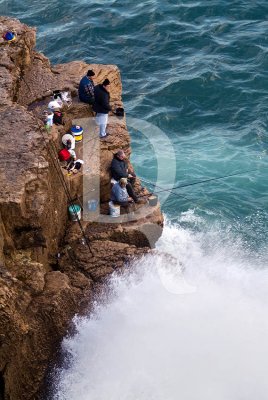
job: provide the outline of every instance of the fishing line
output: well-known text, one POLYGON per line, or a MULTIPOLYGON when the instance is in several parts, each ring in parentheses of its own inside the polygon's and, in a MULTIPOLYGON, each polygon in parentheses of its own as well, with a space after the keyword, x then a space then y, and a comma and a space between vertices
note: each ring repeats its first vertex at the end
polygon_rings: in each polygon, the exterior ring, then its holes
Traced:
POLYGON ((164 189, 160 191, 156 192, 157 193, 168 191, 191 186, 204 183, 218 180, 223 179, 230 177, 241 175, 245 173, 256 172, 254 171, 259 171, 259 169, 252 169, 254 170, 240 171, 242 172, 227 175, 213 178, 207 179, 200 181, 182 185, 177 186, 170 189, 164 189))
MULTIPOLYGON (((175 193, 171 190, 173 189, 164 189, 161 187, 152 182, 142 178, 137 178, 139 179, 143 182, 154 186, 157 188, 161 189, 163 191, 169 191, 170 193, 171 194, 176 196, 181 197, 188 201, 190 201, 186 196, 178 194, 179 193, 175 193)), ((148 196, 146 195, 142 195, 144 196, 140 196, 143 197, 148 196)), ((156 193, 160 193, 158 192, 153 192, 156 193)))
MULTIPOLYGON (((184 199, 193 205, 194 205, 198 208, 202 205, 195 202, 194 202, 185 196, 183 195, 177 194, 179 193, 174 193, 172 190, 168 189, 168 190, 170 193, 172 195, 183 198, 184 199)), ((160 189, 165 190, 159 186, 158 186, 151 182, 140 178, 138 178, 148 184, 154 185, 154 186, 159 188, 160 189)), ((168 198, 164 201, 166 201, 170 200, 170 198, 168 198)), ((148 195, 142 195, 144 196, 140 196, 140 197, 144 197, 148 195)), ((159 192, 155 192, 153 193, 157 193, 159 192)))
MULTIPOLYGON (((227 175, 219 177, 212 178, 188 184, 178 186, 171 189, 169 187, 168 189, 164 189, 157 185, 147 180, 140 178, 139 179, 145 183, 153 185, 161 190, 154 192, 154 194, 156 194, 168 191, 171 194, 176 196, 181 197, 190 202, 198 207, 201 206, 196 203, 194 203, 189 199, 185 196, 183 196, 173 192, 174 189, 182 188, 195 185, 200 184, 207 182, 223 179, 228 177, 237 176, 246 173, 258 171, 258 169, 255 169, 251 170, 243 171, 241 172, 227 175)), ((145 196, 140 196, 143 197, 148 195, 143 195, 145 196)))

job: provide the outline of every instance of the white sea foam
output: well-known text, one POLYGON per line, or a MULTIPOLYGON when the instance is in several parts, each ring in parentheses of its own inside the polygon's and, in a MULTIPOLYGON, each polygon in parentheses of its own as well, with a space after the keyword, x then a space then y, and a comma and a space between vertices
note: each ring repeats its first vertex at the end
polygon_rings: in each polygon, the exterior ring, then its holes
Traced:
POLYGON ((114 277, 111 283, 114 295, 109 304, 97 307, 95 317, 79 319, 77 323, 78 333, 73 337, 64 340, 63 348, 71 356, 69 368, 60 371, 55 399, 60 400, 210 400, 267 400, 268 382, 266 375, 268 368, 268 321, 267 317, 268 305, 268 270, 254 267, 243 254, 240 243, 230 239, 228 247, 220 244, 222 234, 218 231, 210 235, 190 232, 177 226, 167 225, 154 255, 149 255, 132 267, 133 272, 123 277, 114 277))

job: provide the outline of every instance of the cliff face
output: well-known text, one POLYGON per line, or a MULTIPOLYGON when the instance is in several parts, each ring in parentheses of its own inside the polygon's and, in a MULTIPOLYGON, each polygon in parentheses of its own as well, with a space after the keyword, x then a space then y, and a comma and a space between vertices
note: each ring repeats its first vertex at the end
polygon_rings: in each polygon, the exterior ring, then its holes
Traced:
MULTIPOLYGON (((81 242, 81 232, 77 224, 68 222, 67 210, 68 202, 56 168, 57 158, 51 149, 59 147, 61 135, 67 131, 74 119, 89 117, 93 113, 87 105, 79 103, 76 98, 79 80, 90 67, 95 70, 98 84, 107 76, 111 82, 111 101, 113 105, 122 106, 120 73, 116 66, 89 65, 78 61, 52 67, 46 57, 35 51, 35 30, 12 19, 0 17, 1 31, 11 30, 17 32, 17 40, 13 43, 0 42, 0 95, 1 99, 0 114, 1 125, 0 140, 1 161, 0 174, 0 381, 0 398, 16 400, 37 398, 50 359, 56 346, 67 330, 73 315, 89 306, 96 287, 104 283, 105 278, 117 269, 125 266, 132 257, 141 255, 161 236, 162 216, 158 206, 149 213, 142 214, 130 223, 105 224, 96 222, 81 222, 89 242, 91 251, 81 242), (51 89, 70 90, 74 98, 72 106, 65 110, 65 126, 53 129, 48 136, 38 117, 44 104, 48 104, 51 89)), ((122 147, 130 155, 130 138, 124 121, 119 124, 115 122, 108 127, 111 134, 108 140, 100 144, 100 172, 92 170, 92 174, 99 174, 102 208, 107 209, 105 202, 109 199, 110 185, 109 166, 115 151, 122 147)), ((82 175, 64 179, 72 197, 82 194, 82 175)), ((142 190, 138 180, 135 188, 138 192, 142 190)))

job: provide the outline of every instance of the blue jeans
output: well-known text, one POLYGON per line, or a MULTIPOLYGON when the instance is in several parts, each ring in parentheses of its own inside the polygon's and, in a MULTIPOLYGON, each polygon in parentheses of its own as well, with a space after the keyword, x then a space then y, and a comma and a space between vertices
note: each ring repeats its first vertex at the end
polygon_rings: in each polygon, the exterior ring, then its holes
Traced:
POLYGON ((108 114, 101 113, 97 113, 95 118, 96 122, 100 129, 99 132, 100 137, 105 137, 106 135, 106 128, 108 120, 108 114))

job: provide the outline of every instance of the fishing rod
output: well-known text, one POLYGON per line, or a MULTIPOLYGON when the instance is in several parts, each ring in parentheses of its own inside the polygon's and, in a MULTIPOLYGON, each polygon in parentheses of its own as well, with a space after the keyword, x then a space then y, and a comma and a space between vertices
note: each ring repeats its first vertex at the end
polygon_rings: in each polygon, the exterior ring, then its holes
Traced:
MULTIPOLYGON (((186 196, 176 193, 175 193, 170 189, 164 189, 161 187, 157 185, 152 182, 139 177, 138 178, 139 180, 147 184, 153 185, 154 186, 164 191, 165 190, 169 191, 171 195, 173 195, 177 197, 183 198, 189 202, 190 202, 190 198, 189 200, 186 196)), ((78 200, 81 206, 82 207, 80 199, 88 194, 92 192, 92 189, 85 193, 84 193, 80 196, 78 196, 72 200, 78 200)), ((153 193, 147 193, 149 194, 145 194, 138 196, 141 197, 146 197, 152 195, 153 193)), ((154 193, 158 193, 159 192, 154 192, 154 193)))
POLYGON ((242 171, 238 173, 231 174, 223 176, 212 178, 196 182, 193 182, 189 184, 180 185, 172 188, 167 189, 163 189, 160 191, 154 193, 159 193, 167 191, 175 190, 176 189, 183 188, 195 185, 217 180, 224 179, 230 177, 241 175, 245 173, 253 172, 258 171, 258 169, 254 169, 252 170, 242 171))
MULTIPOLYGON (((87 196, 88 194, 92 192, 92 189, 85 193, 84 193, 80 196, 75 197, 73 200, 78 200, 81 206, 82 207, 80 199, 83 197, 87 196)), ((172 192, 173 191, 169 189, 165 189, 171 192, 170 193, 170 194, 175 196, 178 197, 183 198, 188 201, 190 202, 190 201, 186 196, 182 195, 181 195, 177 193, 172 192)), ((152 185, 159 188, 160 189, 165 190, 161 187, 156 185, 152 182, 146 180, 139 177, 138 179, 145 183, 152 185)), ((149 192, 151 193, 141 195, 137 197, 146 197, 159 192, 152 192, 154 193, 149 192)))
MULTIPOLYGON (((173 195, 177 197, 180 197, 191 203, 191 204, 197 206, 195 207, 200 207, 200 204, 197 203, 191 200, 187 197, 183 195, 177 194, 179 193, 174 193, 172 190, 168 189, 168 190, 172 196, 173 195)), ((159 188, 160 189, 165 190, 159 186, 154 184, 154 183, 141 178, 138 178, 142 181, 148 184, 154 185, 154 186, 159 188)), ((139 197, 145 197, 151 195, 151 193, 147 194, 149 195, 143 195, 139 197)), ((159 192, 153 192, 156 194, 159 192)))
MULTIPOLYGON (((181 197, 188 201, 190 201, 186 196, 178 194, 179 193, 175 193, 171 190, 173 189, 163 189, 163 187, 161 187, 152 182, 145 179, 139 177, 138 180, 139 178, 142 182, 155 186, 157 188, 161 189, 163 191, 169 191, 170 193, 171 194, 176 196, 181 197)), ((141 197, 145 197, 151 195, 151 193, 148 194, 140 196, 141 197)), ((159 192, 155 192, 153 193, 157 193, 159 192)))

